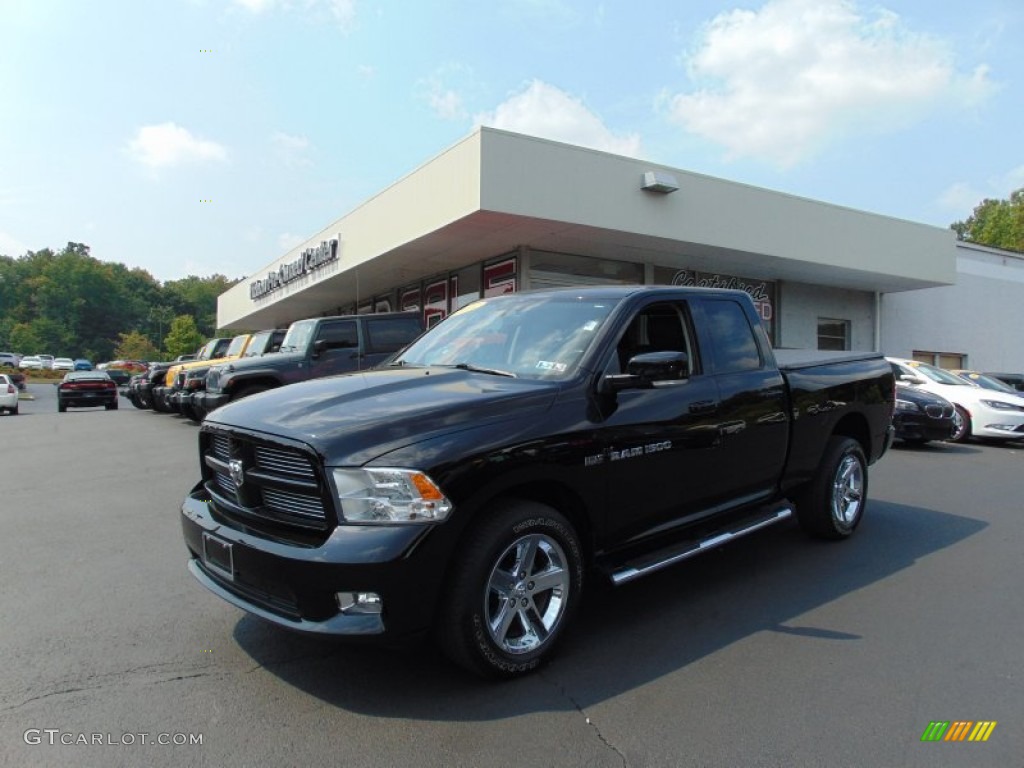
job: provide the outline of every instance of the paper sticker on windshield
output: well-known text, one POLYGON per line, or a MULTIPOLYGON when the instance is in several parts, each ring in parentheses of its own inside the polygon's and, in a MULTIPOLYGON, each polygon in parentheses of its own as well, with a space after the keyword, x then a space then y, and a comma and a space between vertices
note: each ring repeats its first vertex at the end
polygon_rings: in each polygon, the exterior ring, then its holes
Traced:
POLYGON ((559 372, 563 372, 568 368, 567 364, 563 363, 547 361, 537 361, 536 368, 540 370, 549 370, 559 372))
POLYGON ((598 325, 598 321, 592 320, 584 324, 582 330, 587 331, 592 331, 596 329, 598 325))

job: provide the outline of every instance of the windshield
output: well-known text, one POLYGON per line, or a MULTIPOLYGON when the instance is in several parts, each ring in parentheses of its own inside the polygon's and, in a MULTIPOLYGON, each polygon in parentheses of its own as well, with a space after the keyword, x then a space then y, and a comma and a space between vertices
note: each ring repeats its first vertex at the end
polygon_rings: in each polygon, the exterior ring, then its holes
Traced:
POLYGON ((254 334, 253 335, 243 357, 250 357, 260 355, 262 350, 266 347, 270 332, 268 331, 254 334))
POLYGON ((307 349, 316 321, 313 319, 309 320, 297 321, 290 326, 287 332, 280 348, 281 352, 294 351, 303 351, 307 349))
POLYGON ((569 294, 548 298, 525 295, 481 300, 461 309, 415 342, 391 364, 401 365, 461 367, 531 379, 563 379, 572 375, 617 301, 582 299, 569 294))
POLYGON ((238 356, 246 343, 249 335, 241 335, 234 337, 224 355, 225 357, 232 356, 238 356))
POLYGON ((961 372, 960 375, 970 381, 986 389, 1011 394, 1018 395, 1019 392, 1003 382, 981 373, 971 372, 961 372))
POLYGON ((954 374, 926 364, 916 363, 911 365, 917 373, 930 379, 938 383, 950 385, 963 386, 975 386, 954 374))

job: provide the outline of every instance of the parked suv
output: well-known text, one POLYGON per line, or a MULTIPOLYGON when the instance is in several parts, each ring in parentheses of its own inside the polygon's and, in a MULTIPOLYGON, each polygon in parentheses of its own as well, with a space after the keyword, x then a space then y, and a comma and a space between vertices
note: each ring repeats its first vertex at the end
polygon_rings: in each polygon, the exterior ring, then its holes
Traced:
POLYGON ((413 341, 424 330, 419 312, 409 312, 315 318, 297 321, 290 326, 277 354, 241 360, 212 367, 206 379, 206 391, 194 397, 193 404, 204 415, 226 403, 258 392, 306 380, 372 368, 413 341))
POLYGON ((0 367, 17 368, 21 360, 21 356, 10 352, 0 352, 0 367))

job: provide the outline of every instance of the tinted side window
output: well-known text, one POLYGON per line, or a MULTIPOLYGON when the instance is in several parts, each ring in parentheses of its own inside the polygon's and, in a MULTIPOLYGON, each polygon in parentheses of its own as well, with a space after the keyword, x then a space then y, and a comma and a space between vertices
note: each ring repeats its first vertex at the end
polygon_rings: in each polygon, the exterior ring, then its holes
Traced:
POLYGON ((714 343, 714 371, 719 374, 761 369, 762 361, 753 330, 743 309, 738 303, 726 300, 713 300, 704 302, 704 310, 714 343))
POLYGON ((318 329, 316 341, 326 341, 328 348, 351 348, 358 347, 358 335, 355 321, 326 322, 318 329))
POLYGON ((400 350, 416 338, 421 332, 420 323, 414 318, 367 318, 366 324, 368 343, 368 353, 390 353, 400 350))

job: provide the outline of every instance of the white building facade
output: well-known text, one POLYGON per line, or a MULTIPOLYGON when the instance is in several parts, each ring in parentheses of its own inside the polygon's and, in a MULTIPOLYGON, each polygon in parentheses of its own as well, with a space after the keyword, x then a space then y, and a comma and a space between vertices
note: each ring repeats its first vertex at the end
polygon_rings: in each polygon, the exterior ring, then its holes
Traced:
POLYGON ((882 349, 892 356, 916 359, 949 368, 959 368, 998 372, 1024 372, 1024 343, 1020 335, 1024 325, 1024 254, 962 242, 956 244, 956 284, 883 296, 882 305, 882 349))
POLYGON ((482 127, 223 294, 218 301, 218 326, 229 329, 280 328, 297 319, 321 315, 417 309, 431 325, 475 298, 544 287, 622 283, 734 286, 750 292, 777 347, 868 350, 883 349, 882 310, 896 293, 921 289, 943 290, 957 279, 957 245, 953 231, 801 198, 639 160, 482 127))

